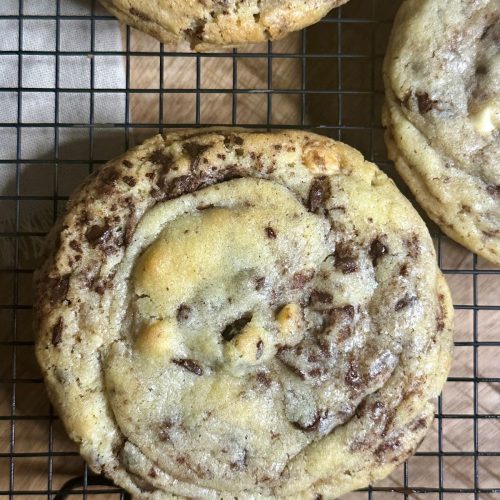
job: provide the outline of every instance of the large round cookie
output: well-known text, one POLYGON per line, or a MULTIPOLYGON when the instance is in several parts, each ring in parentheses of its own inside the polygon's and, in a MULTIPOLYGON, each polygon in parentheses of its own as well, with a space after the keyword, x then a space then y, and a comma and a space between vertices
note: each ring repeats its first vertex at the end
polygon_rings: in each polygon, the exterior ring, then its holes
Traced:
POLYGON ((421 205, 446 234, 470 249, 495 263, 500 264, 500 106, 500 10, 497 0, 407 0, 402 6, 396 18, 385 61, 384 73, 386 92, 386 103, 383 120, 387 128, 386 141, 391 159, 421 205))
POLYGON ((200 51, 279 39, 291 32, 296 31, 317 22, 333 8, 347 2, 347 0, 248 0, 244 2, 233 0, 212 0, 179 2, 178 0, 101 0, 102 4, 119 19, 130 25, 151 35, 164 43, 187 40, 193 48, 200 51))
POLYGON ((111 162, 89 178, 69 202, 67 212, 50 235, 46 263, 36 276, 37 354, 53 404, 89 465, 141 498, 170 498, 168 494, 199 498, 332 498, 383 477, 413 452, 433 420, 433 399, 439 394, 450 366, 452 306, 447 286, 436 264, 433 244, 424 223, 388 177, 349 146, 306 132, 257 133, 211 129, 159 135, 111 162))

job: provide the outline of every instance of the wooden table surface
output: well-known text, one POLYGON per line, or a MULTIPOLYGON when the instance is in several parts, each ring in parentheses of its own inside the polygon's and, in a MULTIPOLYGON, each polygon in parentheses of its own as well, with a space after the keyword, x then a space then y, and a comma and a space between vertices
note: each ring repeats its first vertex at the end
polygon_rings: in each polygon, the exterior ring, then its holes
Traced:
MULTIPOLYGON (((49 416, 49 405, 41 383, 24 383, 16 385, 16 414, 15 451, 19 453, 46 453, 49 445, 49 421, 45 418, 33 420, 30 416, 49 416)), ((474 452, 474 420, 470 418, 446 418, 436 422, 420 447, 421 451, 474 452), (442 426, 443 434, 442 443, 438 439, 438 426, 442 426)), ((15 461, 15 490, 43 490, 47 489, 48 458, 36 457, 19 457, 15 461)), ((167 88, 193 89, 196 82, 196 58, 168 57, 165 61, 163 85, 167 88)), ((445 456, 443 460, 444 486, 455 488, 474 488, 474 456, 445 456)), ((165 94, 163 101, 163 121, 168 124, 191 123, 195 121, 196 93, 165 94)), ((473 383, 448 382, 443 393, 443 414, 474 415, 473 383)), ((201 87, 206 88, 232 88, 234 75, 232 58, 213 58, 201 60, 201 87)), ((200 94, 200 113, 201 123, 231 123, 233 100, 231 93, 200 94)), ((268 105, 266 93, 236 95, 236 117, 238 125, 266 123, 268 105)), ((268 88, 268 61, 264 58, 239 58, 237 64, 238 88, 268 88)), ((130 88, 143 89, 159 88, 158 58, 136 57, 130 59, 130 88)), ((409 459, 409 486, 438 488, 438 457, 421 456, 409 459)), ((273 124, 301 124, 301 95, 290 93, 273 96, 271 115, 273 124)), ((158 93, 130 94, 130 123, 159 123, 158 93)), ((272 82, 274 88, 301 89, 301 59, 277 59, 273 61, 272 82)), ((442 266, 447 269, 472 270, 472 254, 443 236, 441 246, 442 266)), ((69 479, 82 474, 83 462, 78 456, 55 456, 52 460, 53 477, 51 488, 56 489, 69 479)), ((321 96, 308 101, 308 109, 303 119, 306 124, 324 123, 338 112, 338 99, 327 96, 321 100, 321 96)), ((480 419, 477 426, 479 451, 500 451, 500 419, 480 419)), ((476 408, 480 414, 500 414, 500 383, 479 383, 476 408)), ((471 274, 451 274, 446 275, 456 304, 473 304, 473 279, 471 274)), ((307 67, 307 88, 338 88, 337 70, 325 71, 325 65, 312 62, 307 67)), ((482 275, 477 278, 478 304, 492 305, 500 303, 500 276, 482 275)), ((478 377, 500 377, 499 347, 480 347, 478 354, 478 377)), ((478 463, 480 487, 500 487, 500 457, 480 457, 478 463)), ((500 311, 481 311, 477 318, 480 341, 499 341, 500 311)), ((474 373, 474 351, 472 346, 456 347, 451 375, 455 377, 472 377, 474 373)), ((34 379, 40 377, 31 346, 16 347, 17 378, 34 379)), ((341 137, 368 155, 372 145, 375 160, 385 160, 385 152, 380 133, 372 139, 375 143, 368 146, 365 139, 346 132, 341 137)), ((473 314, 471 310, 457 310, 456 315, 456 341, 473 341, 473 314)), ((52 450, 57 452, 76 451, 75 447, 67 438, 60 422, 56 420, 53 425, 52 450)), ((301 50, 302 37, 299 32, 274 45, 274 52, 295 53, 301 50)), ((132 51, 157 51, 159 43, 133 30, 132 51)), ((353 101, 343 107, 345 123, 367 114, 365 101, 353 101)), ((30 314, 29 309, 17 317, 17 339, 31 341, 30 314)), ((7 416, 11 414, 12 384, 0 384, 0 416, 7 416)), ((3 378, 12 376, 12 347, 0 347, 0 368, 3 378)), ((11 421, 0 420, 0 453, 9 453, 11 421)), ((38 241, 20 247, 23 260, 34 266, 39 245, 38 241)), ((403 487, 403 465, 378 486, 403 487)), ((31 299, 30 276, 20 275, 19 292, 28 304, 31 299)), ((0 490, 8 490, 8 461, 5 457, 0 460, 0 490)), ((131 146, 153 133, 152 129, 133 129, 129 136, 131 146)), ((310 44, 317 48, 324 44, 326 35, 319 25, 310 44)), ((366 67, 352 68, 354 86, 365 77, 366 67)), ((377 492, 374 497, 380 499, 402 498, 401 493, 377 492)), ((474 495, 446 493, 445 499, 472 499, 474 495)), ((0 274, 0 303, 4 289, 10 287, 6 277, 0 274)), ((437 493, 423 495, 412 493, 411 498, 439 498, 437 493)), ((366 499, 366 493, 352 493, 345 499, 366 499)), ((381 89, 379 67, 374 69, 376 88, 381 89)), ((500 494, 484 494, 479 497, 485 500, 500 499, 500 494)), ((109 156, 123 149, 123 140, 109 151, 109 156)), ((493 269, 491 265, 479 259, 478 269, 493 269)), ((268 48, 260 46, 247 49, 253 52, 265 52, 268 48)), ((117 498, 116 493, 95 498, 117 498)), ((84 169, 78 171, 81 179, 87 173, 84 169)), ((4 332, 10 333, 7 317, 4 332)), ((72 179, 68 190, 78 179, 72 179)))

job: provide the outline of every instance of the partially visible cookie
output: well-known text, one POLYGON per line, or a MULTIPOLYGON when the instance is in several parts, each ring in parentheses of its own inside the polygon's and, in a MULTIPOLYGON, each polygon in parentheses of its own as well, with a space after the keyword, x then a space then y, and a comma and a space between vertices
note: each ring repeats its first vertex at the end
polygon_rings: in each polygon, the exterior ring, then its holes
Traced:
POLYGON ((212 129, 184 131, 151 138, 93 174, 70 199, 67 211, 49 238, 45 263, 36 274, 36 351, 51 399, 68 431, 89 464, 140 498, 192 497, 211 499, 332 498, 386 476, 415 450, 432 422, 435 399, 446 379, 451 360, 453 311, 449 291, 437 264, 432 240, 421 218, 388 177, 349 146, 318 135, 296 131, 272 133, 212 129))
POLYGON ((347 2, 347 0, 287 0, 283 1, 265 0, 251 0, 247 1, 235 0, 210 0, 181 2, 174 0, 101 0, 102 4, 117 17, 124 22, 151 35, 164 43, 187 40, 195 50, 202 51, 279 39, 291 32, 299 30, 317 22, 333 8, 347 2))
POLYGON ((383 121, 386 128, 386 141, 390 158, 394 160, 397 169, 429 216, 450 237, 492 262, 500 264, 500 11, 497 0, 405 0, 396 18, 384 65, 386 100, 383 121))

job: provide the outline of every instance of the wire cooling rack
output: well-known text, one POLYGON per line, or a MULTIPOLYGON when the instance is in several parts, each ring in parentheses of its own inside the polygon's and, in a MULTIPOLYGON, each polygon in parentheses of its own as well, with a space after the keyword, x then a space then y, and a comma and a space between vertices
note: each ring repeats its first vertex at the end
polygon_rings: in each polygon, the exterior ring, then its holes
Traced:
MULTIPOLYGON (((62 209, 71 189, 96 167, 154 132, 167 128, 209 125, 244 125, 249 127, 310 129, 352 144, 399 182, 383 146, 380 110, 383 99, 381 68, 385 46, 399 0, 352 0, 315 25, 282 41, 233 51, 199 54, 165 46, 130 28, 122 27, 93 0, 1 0, 0 5, 0 108, 0 179, 0 496, 54 498, 128 498, 124 492, 87 469, 48 403, 34 358, 31 325, 31 278, 43 236, 62 209), (49 43, 42 47, 26 43, 26 33, 37 28, 49 33, 49 43), (104 100, 120 110, 121 119, 111 123, 101 118, 100 107, 104 100), (73 25, 85 28, 89 38, 79 46, 66 35, 73 25), (106 73, 112 62, 123 65, 124 79, 106 83, 106 73), (100 43, 108 29, 121 29, 121 47, 100 43), (68 79, 66 62, 79 60, 82 69, 68 79), (36 69, 41 60, 53 64, 52 77, 36 69), (46 146, 43 153, 28 146, 34 142, 46 146), (43 110, 36 108, 37 99, 45 103, 43 110)), ((345 496, 350 499, 444 498, 449 499, 500 499, 500 271, 447 239, 431 224, 439 261, 453 292, 456 312, 455 361, 447 384, 437 404, 435 424, 415 456, 376 486, 345 496)))

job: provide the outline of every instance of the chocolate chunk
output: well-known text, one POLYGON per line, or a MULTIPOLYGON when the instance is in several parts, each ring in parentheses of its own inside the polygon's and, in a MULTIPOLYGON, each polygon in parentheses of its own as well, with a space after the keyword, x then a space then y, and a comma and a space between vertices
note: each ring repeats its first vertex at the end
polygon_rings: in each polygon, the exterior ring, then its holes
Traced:
POLYGON ((203 39, 203 35, 205 27, 206 20, 199 18, 193 22, 191 27, 184 30, 184 32, 191 42, 191 49, 197 42, 201 42, 203 39))
POLYGON ((264 344, 262 340, 259 340, 256 345, 256 360, 259 360, 262 356, 264 349, 264 344))
POLYGON ((330 310, 329 315, 329 323, 328 321, 329 326, 333 326, 341 321, 345 321, 345 319, 352 323, 355 313, 355 309, 353 305, 347 305, 342 307, 337 307, 330 310))
POLYGON ((155 150, 147 156, 147 160, 155 164, 161 165, 164 169, 164 173, 168 172, 174 163, 172 155, 168 153, 166 153, 162 150, 155 150))
POLYGON ((440 294, 438 296, 438 311, 436 315, 436 321, 437 331, 441 333, 444 329, 445 325, 444 317, 445 319, 444 302, 444 295, 440 294))
POLYGON ((184 153, 192 158, 196 158, 202 154, 212 146, 208 145, 203 145, 196 142, 191 142, 184 144, 183 149, 184 153))
POLYGON ((162 198, 173 199, 185 194, 193 192, 203 187, 219 182, 226 181, 232 179, 241 178, 245 174, 235 165, 228 165, 222 170, 213 169, 214 171, 196 175, 182 175, 167 182, 163 176, 157 184, 165 194, 162 198))
POLYGON ((291 422, 294 427, 301 430, 306 432, 317 431, 320 426, 322 421, 327 418, 329 413, 327 409, 323 411, 319 411, 315 414, 314 419, 311 424, 305 425, 299 422, 291 422))
POLYGON ((324 207, 325 204, 331 195, 331 185, 328 177, 323 176, 321 177, 315 177, 312 182, 310 188, 308 197, 307 206, 310 211, 314 213, 318 212, 319 209, 324 207))
POLYGON ((312 378, 317 378, 321 376, 323 372, 322 371, 320 368, 314 368, 307 372, 307 375, 312 378))
POLYGON ((124 176, 122 179, 125 183, 131 187, 133 187, 135 186, 137 182, 135 178, 131 176, 124 176))
POLYGON ((422 114, 424 114, 432 110, 438 102, 439 101, 435 100, 430 99, 429 94, 425 92, 426 93, 419 93, 417 92, 416 94, 419 112, 422 114))
POLYGON ((427 423, 427 421, 425 417, 421 417, 416 419, 412 422, 408 426, 411 431, 414 432, 422 428, 426 427, 427 423))
POLYGON ((256 278, 255 283, 256 283, 255 288, 258 292, 259 291, 264 287, 266 279, 265 277, 258 277, 260 278, 256 278))
POLYGON ((170 199, 176 198, 182 195, 196 191, 202 184, 201 178, 191 175, 182 175, 172 180, 169 184, 165 186, 164 190, 167 194, 167 198, 170 199))
POLYGON ((71 240, 69 244, 70 247, 77 252, 82 252, 82 248, 80 243, 76 240, 71 240))
POLYGON ((201 366, 197 363, 194 361, 190 359, 173 359, 172 361, 179 366, 193 373, 198 376, 200 376, 203 374, 203 370, 201 366))
POLYGON ((261 371, 256 374, 256 378, 258 382, 268 388, 271 386, 272 382, 271 378, 270 378, 266 372, 261 371))
POLYGON ((338 337, 337 341, 339 342, 343 342, 344 341, 351 336, 353 332, 353 328, 351 326, 347 325, 340 329, 338 333, 338 337))
POLYGON ((399 273, 400 276, 408 276, 409 272, 408 267, 408 263, 407 265, 406 263, 401 266, 399 273))
POLYGON ((268 238, 272 239, 276 239, 276 233, 274 229, 272 227, 268 226, 265 228, 265 232, 268 238))
POLYGON ((102 176, 101 177, 102 181, 106 184, 110 186, 113 186, 120 176, 118 172, 113 168, 109 168, 104 171, 102 176))
POLYGON ((49 279, 47 285, 47 289, 49 297, 51 304, 55 304, 65 299, 69 288, 69 279, 70 275, 66 273, 66 275, 56 278, 49 279))
POLYGON ((106 243, 109 239, 111 235, 111 227, 107 224, 102 225, 104 226, 94 225, 92 226, 86 231, 85 236, 87 240, 91 245, 95 247, 96 245, 106 243))
POLYGON ((406 296, 405 297, 401 299, 396 303, 394 308, 396 312, 416 302, 417 298, 413 296, 412 297, 406 296))
POLYGON ((156 478, 157 476, 157 474, 154 468, 151 468, 148 473, 148 476, 152 478, 156 478))
POLYGON ((61 317, 60 316, 58 320, 52 329, 52 338, 51 340, 53 345, 56 346, 61 342, 62 337, 62 333, 64 325, 63 318, 61 317))
POLYGON ((320 357, 317 353, 312 352, 312 353, 308 355, 307 360, 308 361, 312 363, 316 363, 320 361, 321 358, 320 357))
POLYGON ((387 247, 377 238, 373 240, 371 244, 369 253, 372 260, 373 266, 376 266, 380 258, 387 253, 387 247))
POLYGON ((294 274, 291 279, 291 288, 294 290, 298 290, 304 287, 304 285, 311 281, 314 276, 314 271, 311 270, 307 271, 301 271, 294 274))
POLYGON ((228 134, 224 139, 224 144, 226 148, 230 149, 233 143, 241 147, 244 143, 244 139, 242 137, 232 134, 228 134))
POLYGON ((131 168, 133 165, 130 161, 125 159, 126 160, 122 160, 122 164, 127 168, 131 168))
POLYGON ((333 299, 332 295, 330 293, 317 290, 313 290, 310 297, 310 303, 313 304, 324 304, 322 305, 331 304, 333 300, 333 299))
POLYGON ((165 197, 164 193, 160 189, 153 187, 152 186, 149 193, 152 198, 157 201, 164 199, 165 197))
POLYGON ((343 307, 342 306, 342 311, 346 314, 350 321, 351 321, 354 319, 355 309, 353 305, 347 305, 343 307))
POLYGON ((380 461, 388 452, 393 451, 401 446, 400 438, 396 437, 391 439, 390 439, 378 446, 374 453, 380 461))
POLYGON ((250 322, 252 318, 251 314, 247 314, 232 323, 228 324, 222 332, 222 336, 225 341, 229 341, 239 334, 246 324, 250 322))
POLYGON ((131 15, 140 19, 147 22, 154 22, 153 19, 143 12, 133 7, 132 6, 129 10, 129 12, 131 15))
POLYGON ((200 160, 200 156, 207 150, 212 146, 210 145, 202 145, 196 142, 186 143, 183 147, 183 153, 191 158, 191 170, 195 170, 198 166, 200 160))
POLYGON ((337 243, 334 254, 335 262, 334 260, 335 267, 339 268, 344 274, 349 274, 355 272, 359 270, 359 265, 357 261, 357 254, 354 253, 352 246, 346 243, 337 243))
POLYGON ((182 304, 178 307, 176 315, 177 321, 181 322, 186 321, 188 320, 191 312, 191 307, 186 304, 182 304))
POLYGON ((412 258, 416 258, 419 256, 420 252, 420 242, 418 236, 414 233, 411 238, 407 239, 405 242, 408 252, 408 256, 412 258))
POLYGON ((325 340, 320 338, 317 342, 321 352, 322 353, 324 357, 328 358, 332 356, 331 348, 330 344, 325 340))

